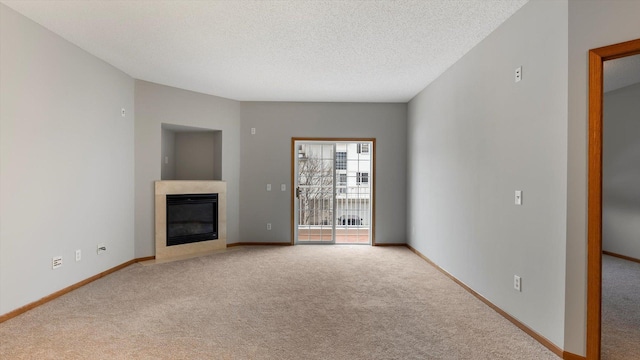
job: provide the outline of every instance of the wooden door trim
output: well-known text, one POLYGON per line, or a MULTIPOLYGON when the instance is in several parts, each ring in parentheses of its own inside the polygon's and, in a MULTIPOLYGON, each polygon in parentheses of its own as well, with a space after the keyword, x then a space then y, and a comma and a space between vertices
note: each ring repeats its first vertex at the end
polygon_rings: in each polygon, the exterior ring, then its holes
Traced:
POLYGON ((376 185, 377 181, 376 174, 376 138, 337 138, 331 137, 327 138, 305 137, 291 137, 291 165, 290 172, 291 174, 290 189, 291 196, 290 207, 291 239, 290 244, 295 245, 295 198, 295 162, 297 158, 296 155, 295 142, 300 141, 337 142, 371 142, 373 149, 371 153, 372 173, 371 177, 373 180, 371 191, 371 222, 370 226, 371 236, 371 245, 375 246, 375 212, 376 185))
POLYGON ((603 116, 603 62, 609 60, 640 54, 640 39, 634 40, 594 49, 589 51, 589 139, 588 166, 588 205, 587 290, 587 360, 600 360, 601 344, 601 320, 602 272, 602 142, 603 116))

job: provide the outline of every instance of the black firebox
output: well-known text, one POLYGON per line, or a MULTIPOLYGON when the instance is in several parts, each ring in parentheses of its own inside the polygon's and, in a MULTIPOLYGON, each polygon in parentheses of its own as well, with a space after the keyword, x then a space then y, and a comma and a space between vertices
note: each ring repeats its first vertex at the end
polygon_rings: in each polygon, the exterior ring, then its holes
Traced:
POLYGON ((167 246, 177 245, 210 240, 218 239, 218 194, 214 193, 208 194, 192 194, 166 195, 167 233, 167 246))

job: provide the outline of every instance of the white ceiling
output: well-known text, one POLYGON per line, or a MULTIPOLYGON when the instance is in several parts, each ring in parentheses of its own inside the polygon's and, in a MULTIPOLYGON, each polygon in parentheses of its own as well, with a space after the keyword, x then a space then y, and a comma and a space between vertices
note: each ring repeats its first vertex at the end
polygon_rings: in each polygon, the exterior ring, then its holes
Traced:
POLYGON ((5 4, 135 78, 228 98, 247 101, 387 102, 407 102, 501 24, 529 0, 395 0, 371 1, 339 0, 171 1, 68 1, 16 1, 0 0, 5 4))

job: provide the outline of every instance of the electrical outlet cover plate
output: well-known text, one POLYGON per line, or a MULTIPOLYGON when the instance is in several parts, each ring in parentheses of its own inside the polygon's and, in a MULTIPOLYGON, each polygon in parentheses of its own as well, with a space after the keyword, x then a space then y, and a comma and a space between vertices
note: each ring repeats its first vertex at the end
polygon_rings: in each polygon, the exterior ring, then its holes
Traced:
POLYGON ((518 291, 521 291, 521 277, 516 275, 514 275, 514 289, 518 291))

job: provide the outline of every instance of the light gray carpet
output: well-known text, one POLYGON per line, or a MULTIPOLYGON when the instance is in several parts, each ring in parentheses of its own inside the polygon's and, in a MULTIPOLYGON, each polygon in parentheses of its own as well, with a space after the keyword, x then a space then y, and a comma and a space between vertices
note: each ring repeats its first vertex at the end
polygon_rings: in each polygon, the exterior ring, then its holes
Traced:
POLYGON ((559 359, 554 354, 404 247, 337 246, 249 247, 205 257, 149 266, 136 264, 99 280, 0 325, 0 358, 5 359, 475 359, 559 359))
POLYGON ((640 264, 615 257, 603 255, 602 259, 603 263, 602 300, 602 360, 617 360, 640 359, 640 264))

